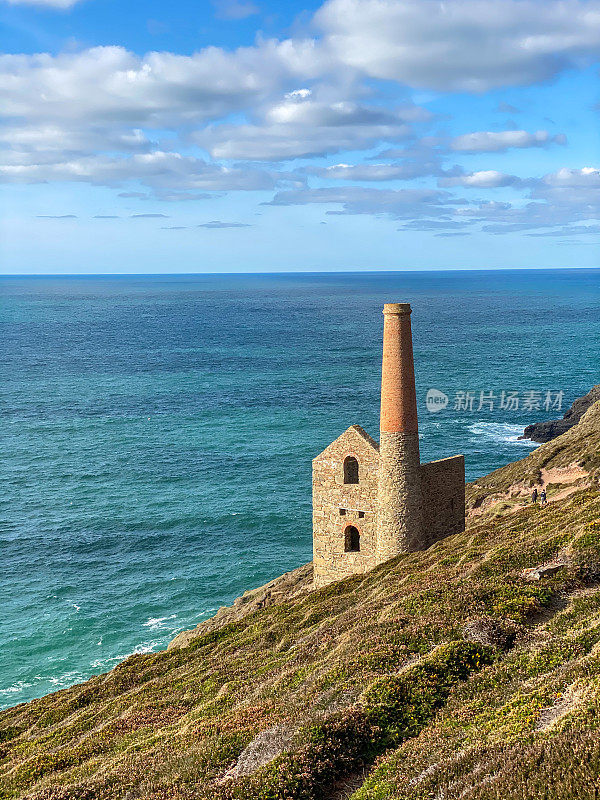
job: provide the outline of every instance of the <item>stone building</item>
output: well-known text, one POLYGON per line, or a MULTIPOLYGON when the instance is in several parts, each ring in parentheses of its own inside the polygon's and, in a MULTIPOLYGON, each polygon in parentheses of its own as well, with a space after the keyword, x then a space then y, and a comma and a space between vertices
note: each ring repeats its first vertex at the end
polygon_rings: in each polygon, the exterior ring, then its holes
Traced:
POLYGON ((459 455, 425 464, 420 463, 414 367, 409 304, 386 304, 383 309, 384 319, 380 426, 379 444, 358 425, 351 426, 313 460, 313 553, 314 581, 317 588, 356 573, 362 573, 401 553, 424 549, 444 537, 465 530, 465 482, 464 457, 459 455))

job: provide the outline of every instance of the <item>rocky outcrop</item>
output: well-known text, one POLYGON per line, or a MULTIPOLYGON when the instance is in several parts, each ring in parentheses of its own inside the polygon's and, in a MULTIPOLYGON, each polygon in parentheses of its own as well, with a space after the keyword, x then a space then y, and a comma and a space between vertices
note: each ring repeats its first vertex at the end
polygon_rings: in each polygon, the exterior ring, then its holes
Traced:
POLYGON ((562 419, 535 423, 526 427, 523 434, 520 438, 527 439, 540 443, 545 443, 561 435, 578 423, 585 412, 596 402, 600 399, 600 384, 594 386, 587 394, 575 400, 570 408, 565 414, 562 419))
POLYGON ((222 784, 234 779, 248 775, 271 762, 293 744, 298 725, 292 724, 278 724, 260 732, 243 750, 234 766, 228 770, 219 782, 222 784))
POLYGON ((528 582, 538 581, 545 577, 551 577, 561 570, 568 566, 568 561, 563 559, 523 570, 521 577, 528 582))

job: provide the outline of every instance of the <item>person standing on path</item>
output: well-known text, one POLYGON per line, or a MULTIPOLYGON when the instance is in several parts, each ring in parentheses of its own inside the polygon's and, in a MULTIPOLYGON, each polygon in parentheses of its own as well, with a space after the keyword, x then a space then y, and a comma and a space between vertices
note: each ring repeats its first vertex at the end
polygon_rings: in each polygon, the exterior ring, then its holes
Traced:
POLYGON ((540 503, 541 507, 543 507, 548 504, 547 503, 547 498, 545 489, 542 489, 541 493, 540 494, 540 503))
POLYGON ((535 504, 537 503, 538 496, 538 492, 537 488, 538 487, 534 488, 532 493, 531 500, 532 503, 535 504))

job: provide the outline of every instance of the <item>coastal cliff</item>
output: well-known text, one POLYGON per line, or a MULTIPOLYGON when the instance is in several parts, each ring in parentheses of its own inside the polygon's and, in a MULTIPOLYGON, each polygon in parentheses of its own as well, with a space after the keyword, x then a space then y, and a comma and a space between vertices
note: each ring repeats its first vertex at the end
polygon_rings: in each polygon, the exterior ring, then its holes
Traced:
POLYGON ((600 402, 596 402, 576 426, 522 458, 467 486, 467 530, 442 540, 425 551, 401 555, 373 570, 313 591, 309 564, 249 593, 188 633, 180 634, 165 652, 132 656, 105 675, 0 713, 0 797, 33 800, 272 800, 283 799, 421 800, 427 798, 483 800, 516 797, 520 800, 596 798, 600 789, 600 402), (549 503, 544 509, 528 501, 533 485, 546 487, 549 503))
POLYGON ((587 410, 600 399, 600 384, 594 386, 587 394, 576 399, 561 419, 535 423, 526 427, 523 434, 520 438, 529 439, 537 443, 545 443, 561 435, 578 423, 587 410))

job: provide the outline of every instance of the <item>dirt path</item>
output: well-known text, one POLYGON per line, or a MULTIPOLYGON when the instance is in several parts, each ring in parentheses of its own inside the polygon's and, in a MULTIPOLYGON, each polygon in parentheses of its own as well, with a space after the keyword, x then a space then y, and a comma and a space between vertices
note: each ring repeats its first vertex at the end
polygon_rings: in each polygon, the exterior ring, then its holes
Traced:
MULTIPOLYGON (((561 501, 586 485, 577 482, 588 477, 589 473, 576 464, 572 464, 565 468, 542 469, 540 473, 540 477, 536 487, 540 489, 545 489, 552 484, 567 485, 559 491, 548 496, 547 500, 548 504, 561 501)), ((513 513, 523 508, 530 500, 532 487, 527 487, 516 483, 505 492, 492 495, 489 503, 483 502, 481 506, 471 509, 468 514, 469 518, 479 516, 492 510, 500 503, 506 503, 515 504, 510 508, 506 508, 504 513, 513 513)))
POLYGON ((542 469, 540 473, 540 483, 543 489, 550 483, 555 483, 568 484, 587 477, 589 473, 576 464, 564 468, 542 469))

